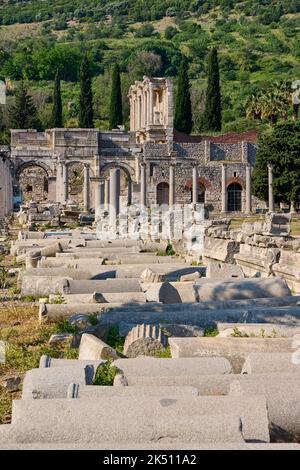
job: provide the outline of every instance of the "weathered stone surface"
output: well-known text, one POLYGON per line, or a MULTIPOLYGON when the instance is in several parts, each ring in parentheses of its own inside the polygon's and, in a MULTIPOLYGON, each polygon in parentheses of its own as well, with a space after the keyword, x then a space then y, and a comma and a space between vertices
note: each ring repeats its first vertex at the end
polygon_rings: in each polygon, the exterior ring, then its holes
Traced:
POLYGON ((261 394, 265 396, 267 400, 268 415, 270 431, 273 441, 283 441, 290 442, 299 438, 300 432, 300 405, 299 401, 300 387, 300 375, 294 374, 294 378, 288 380, 282 379, 280 374, 274 377, 272 376, 262 378, 260 375, 255 375, 244 376, 231 384, 230 389, 233 396, 243 396, 248 397, 257 394, 261 394))
POLYGON ((161 302, 165 304, 171 304, 187 302, 195 302, 196 300, 195 292, 194 288, 194 284, 190 282, 185 282, 169 283, 166 282, 162 283, 153 283, 153 285, 149 284, 143 284, 142 288, 145 292, 147 302, 161 302))
POLYGON ((218 262, 220 263, 210 261, 207 265, 206 277, 213 280, 227 280, 231 278, 245 278, 244 274, 242 270, 239 266, 233 264, 218 262))
POLYGON ((142 370, 144 375, 161 376, 171 376, 209 374, 229 374, 232 369, 228 360, 224 358, 220 357, 183 358, 175 359, 160 359, 148 357, 140 357, 133 359, 119 359, 112 363, 121 370, 125 376, 130 375, 140 375, 142 370))
POLYGON ((249 353, 255 351, 259 352, 263 351, 267 353, 270 352, 292 352, 292 340, 288 338, 232 338, 205 337, 203 338, 169 338, 169 342, 171 349, 172 358, 205 357, 209 356, 216 357, 226 357, 232 366, 234 373, 241 373, 246 358, 249 353))
POLYGON ((148 325, 142 324, 135 327, 128 333, 125 340, 124 349, 124 354, 128 357, 132 358, 140 356, 153 356, 158 352, 162 352, 167 345, 167 338, 164 334, 159 326, 153 325, 148 325))
MULTIPOLYGON (((67 396, 68 387, 71 382, 75 382, 83 385, 92 383, 96 369, 95 365, 83 365, 79 362, 78 364, 67 367, 56 367, 33 369, 27 372, 26 372, 23 384, 22 399, 30 399, 63 398, 67 396)), ((99 361, 100 364, 103 361, 99 361)))
POLYGON ((91 326, 92 326, 91 319, 90 321, 90 316, 85 314, 74 314, 69 317, 68 322, 71 326, 75 326, 79 331, 83 331, 91 326))
MULTIPOLYGON (((64 290, 64 286, 69 282, 68 278, 59 276, 40 276, 40 277, 24 275, 22 279, 21 294, 24 296, 30 295, 40 297, 46 296, 50 294, 56 294, 60 293, 64 290)), ((77 282, 83 282, 82 280, 77 282)))
POLYGON ((19 390, 20 389, 21 381, 21 377, 19 376, 12 376, 14 377, 5 378, 5 379, 0 381, 0 386, 9 392, 15 392, 19 390))
POLYGON ((78 281, 74 280, 69 280, 67 284, 66 283, 62 292, 68 294, 85 293, 92 293, 97 292, 102 293, 111 293, 134 292, 140 292, 141 290, 140 285, 138 279, 110 279, 108 280, 86 280, 78 281))
MULTIPOLYGON (((242 374, 255 374, 278 373, 291 373, 300 374, 300 369, 298 359, 299 359, 299 355, 296 350, 293 348, 291 352, 275 352, 275 351, 267 353, 262 351, 252 352, 247 356, 244 365, 242 369, 242 374)), ((293 347, 293 341, 291 343, 293 347)))
POLYGON ((201 276, 199 272, 197 271, 194 272, 189 274, 182 275, 180 278, 180 282, 185 282, 192 281, 192 282, 197 280, 201 278, 201 276))
POLYGON ((238 323, 234 324, 218 322, 217 327, 219 331, 219 337, 242 336, 247 336, 270 337, 292 337, 296 334, 300 334, 300 326, 290 326, 278 324, 258 323, 252 324, 238 323))
POLYGON ((105 360, 111 359, 115 359, 119 356, 116 351, 97 337, 86 333, 81 336, 79 351, 79 360, 90 360, 94 361, 102 359, 105 360))
POLYGON ((49 344, 52 345, 58 345, 63 343, 67 345, 71 346, 71 345, 73 338, 73 334, 71 333, 55 333, 57 334, 52 334, 49 340, 49 344))
MULTIPOLYGON (((49 442, 64 443, 71 442, 94 443, 117 442, 118 446, 127 442, 143 443, 148 442, 160 442, 168 443, 181 440, 192 443, 215 443, 219 442, 226 443, 244 442, 241 431, 241 420, 236 414, 222 415, 222 421, 219 415, 205 415, 205 417, 181 416, 154 416, 154 412, 150 413, 143 412, 137 413, 141 408, 137 406, 136 400, 134 409, 123 403, 114 400, 109 408, 102 405, 95 410, 95 402, 88 400, 80 400, 80 407, 76 400, 52 400, 48 402, 51 407, 45 408, 45 400, 39 400, 39 409, 37 414, 36 407, 27 406, 28 412, 36 414, 37 418, 34 423, 27 418, 12 425, 4 430, 0 428, 0 440, 2 444, 22 441, 24 443, 49 442), (83 416, 89 418, 82 421, 83 416), (125 418, 120 420, 120 415, 125 418), (127 426, 129 421, 132 426, 127 426), (122 405, 122 409, 118 405, 122 405)), ((163 408, 160 404, 160 410, 169 408, 163 408)))
MULTIPOLYGON (((24 275, 32 277, 64 277, 77 280, 87 280, 91 279, 92 275, 89 271, 85 271, 72 268, 30 268, 25 271, 24 275)), ((20 280, 22 281, 22 276, 20 276, 20 280)))
POLYGON ((140 278, 141 282, 153 283, 154 282, 161 282, 165 281, 165 275, 160 273, 155 272, 151 269, 150 268, 146 268, 142 273, 140 278))
POLYGON ((122 397, 143 398, 153 397, 160 398, 176 398, 174 399, 185 398, 188 396, 195 397, 199 395, 198 388, 181 385, 183 386, 161 386, 157 385, 151 386, 140 386, 120 387, 102 386, 88 385, 84 386, 77 384, 70 384, 68 391, 68 398, 113 398, 117 399, 122 397))
MULTIPOLYGON (((213 415, 219 416, 219 421, 232 413, 241 418, 242 428, 242 434, 245 440, 269 442, 268 422, 265 397, 261 396, 246 397, 242 396, 210 397, 195 397, 172 399, 165 398, 160 399, 153 397, 137 398, 121 397, 116 400, 104 397, 98 402, 94 402, 95 418, 91 416, 92 410, 82 414, 81 426, 85 427, 87 421, 93 425, 98 417, 101 424, 109 418, 114 422, 118 414, 123 416, 125 425, 127 417, 131 416, 131 420, 139 418, 141 422, 135 421, 138 429, 151 417, 164 417, 166 421, 174 417, 185 417, 188 422, 190 417, 201 417, 204 423, 213 410, 213 415)), ((54 408, 57 404, 62 419, 68 409, 69 414, 73 410, 78 417, 80 411, 87 410, 87 405, 92 403, 91 399, 84 398, 77 402, 72 400, 66 400, 64 405, 61 400, 53 400, 49 401, 41 400, 35 403, 38 413, 38 419, 32 419, 37 423, 41 424, 41 418, 47 411, 46 404, 58 416, 54 408)), ((22 423, 30 416, 25 401, 14 401, 14 418, 13 424, 22 423)), ((32 402, 28 401, 28 407, 32 410, 32 402)), ((136 436, 137 442, 144 438, 136 436)), ((70 416, 67 421, 69 423, 73 421, 70 416)), ((60 424, 64 424, 63 418, 60 424)), ((121 428, 124 426, 120 423, 121 428)))
POLYGON ((103 303, 99 304, 71 304, 49 304, 41 303, 39 307, 39 321, 55 321, 61 319, 68 319, 71 315, 76 314, 82 314, 86 313, 91 315, 96 313, 99 314, 107 310, 109 311, 113 308, 122 306, 122 304, 103 303))
POLYGON ((203 256, 206 261, 211 259, 228 263, 234 263, 234 254, 239 253, 239 243, 231 240, 225 240, 220 238, 216 238, 204 237, 204 249, 203 256))

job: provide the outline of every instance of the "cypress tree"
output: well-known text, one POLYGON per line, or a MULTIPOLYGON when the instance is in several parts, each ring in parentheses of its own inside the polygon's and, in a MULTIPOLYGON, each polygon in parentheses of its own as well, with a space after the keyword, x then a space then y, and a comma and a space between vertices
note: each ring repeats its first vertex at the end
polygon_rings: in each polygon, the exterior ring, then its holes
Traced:
POLYGON ((61 91, 60 82, 60 73, 58 69, 55 76, 54 87, 53 99, 52 120, 52 126, 55 128, 63 128, 62 109, 61 91))
POLYGON ((175 129, 186 134, 190 134, 193 125, 192 116, 192 111, 190 91, 190 87, 188 75, 188 65, 187 58, 183 56, 180 66, 178 80, 176 99, 175 108, 175 112, 174 125, 175 129))
POLYGON ((32 96, 29 93, 28 88, 23 79, 18 85, 15 92, 15 101, 13 105, 9 108, 10 125, 12 128, 19 129, 37 129, 39 132, 42 128, 41 124, 36 107, 33 102, 32 96))
POLYGON ((80 86, 79 109, 79 127, 84 128, 94 128, 93 119, 93 103, 92 84, 90 70, 89 62, 87 56, 85 55, 82 61, 80 68, 80 86))
POLYGON ((118 63, 114 67, 112 75, 112 82, 111 95, 110 104, 109 123, 110 129, 117 128, 118 125, 122 125, 123 123, 122 99, 121 82, 120 73, 120 69, 118 63))
POLYGON ((205 109, 203 117, 203 130, 212 131, 220 131, 222 127, 222 116, 221 101, 220 78, 218 56, 217 49, 213 48, 210 53, 208 59, 208 82, 206 96, 206 100, 205 109))

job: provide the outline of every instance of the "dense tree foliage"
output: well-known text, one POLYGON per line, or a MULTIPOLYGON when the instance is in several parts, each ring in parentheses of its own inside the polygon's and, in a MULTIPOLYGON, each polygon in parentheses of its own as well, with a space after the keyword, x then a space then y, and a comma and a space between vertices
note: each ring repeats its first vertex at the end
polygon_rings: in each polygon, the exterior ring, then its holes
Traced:
POLYGON ((221 93, 220 86, 220 77, 219 68, 217 48, 213 48, 209 55, 208 59, 207 80, 208 81, 206 94, 205 109, 203 117, 203 129, 207 131, 221 131, 222 125, 221 93))
POLYGON ((51 123, 54 128, 63 128, 62 107, 61 91, 60 80, 60 72, 61 71, 57 70, 54 83, 53 102, 52 117, 52 121, 51 123))
POLYGON ((93 117, 93 97, 91 79, 90 69, 90 65, 87 56, 85 55, 82 61, 80 68, 80 85, 79 108, 79 128, 94 128, 93 117))
POLYGON ((113 70, 112 76, 111 95, 110 108, 109 123, 110 129, 115 129, 119 125, 123 125, 122 97, 121 84, 120 73, 120 69, 118 64, 116 64, 113 70))
POLYGON ((41 126, 38 116, 36 108, 34 104, 31 96, 28 91, 28 88, 24 81, 21 81, 18 86, 15 92, 15 99, 14 103, 10 108, 10 124, 11 128, 18 129, 36 129, 40 130, 41 126))
POLYGON ((274 197, 277 202, 282 202, 289 203, 292 201, 296 203, 300 203, 300 181, 299 177, 300 171, 300 122, 290 122, 274 126, 271 134, 265 136, 260 140, 257 159, 253 174, 253 191, 256 196, 263 200, 268 200, 268 173, 267 164, 273 164, 273 175, 274 179, 273 184, 274 197))
MULTIPOLYGON (((60 68, 63 105, 64 126, 78 126, 79 110, 79 70, 84 54, 88 57, 94 93, 94 124, 109 129, 110 95, 106 92, 111 83, 110 71, 117 62, 121 67, 124 124, 129 125, 129 109, 126 97, 130 84, 146 75, 173 77, 176 88, 180 63, 183 54, 188 57, 190 86, 193 115, 193 132, 202 131, 207 83, 207 55, 212 48, 218 47, 220 72, 222 87, 222 131, 241 131, 256 127, 260 129, 285 119, 291 115, 290 99, 282 101, 281 96, 273 93, 275 83, 296 80, 300 75, 300 27, 299 22, 300 0, 245 0, 241 3, 230 0, 82 0, 10 0, 0 3, 1 42, 0 49, 0 76, 8 80, 8 103, 12 104, 17 81, 24 80, 30 83, 33 99, 44 127, 51 125, 53 101, 53 82, 56 70, 60 68), (256 117, 256 108, 261 108, 260 118, 256 117)), ((5 107, 2 111, 0 131, 8 133, 8 116, 5 107)))
POLYGON ((181 63, 179 71, 178 82, 176 97, 175 109, 174 126, 178 131, 190 134, 193 125, 192 116, 192 112, 190 90, 190 85, 188 75, 188 63, 186 57, 183 57, 181 63))

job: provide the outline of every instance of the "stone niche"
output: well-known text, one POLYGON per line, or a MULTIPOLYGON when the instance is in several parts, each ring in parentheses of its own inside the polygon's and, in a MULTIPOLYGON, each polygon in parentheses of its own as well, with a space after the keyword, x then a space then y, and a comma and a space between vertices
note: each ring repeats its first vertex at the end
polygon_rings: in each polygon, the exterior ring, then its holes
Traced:
POLYGON ((33 200, 37 202, 42 202, 48 200, 48 178, 47 174, 44 169, 37 166, 32 166, 23 170, 20 176, 20 187, 23 197, 23 201, 26 202, 33 200))

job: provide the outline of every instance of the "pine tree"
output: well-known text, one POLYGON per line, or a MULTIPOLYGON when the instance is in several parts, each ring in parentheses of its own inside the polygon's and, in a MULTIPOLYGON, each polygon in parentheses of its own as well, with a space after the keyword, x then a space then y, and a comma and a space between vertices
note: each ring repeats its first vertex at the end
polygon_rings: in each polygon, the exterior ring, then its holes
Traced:
POLYGON ((213 48, 210 53, 208 59, 208 82, 206 96, 206 100, 205 109, 203 117, 203 130, 210 131, 220 131, 222 128, 222 116, 221 101, 220 78, 218 56, 217 49, 213 48))
POLYGON ((92 84, 90 70, 89 62, 87 56, 85 55, 82 61, 80 68, 80 87, 79 110, 79 127, 84 128, 94 128, 93 119, 93 103, 92 84))
POLYGON ((117 128, 118 125, 123 125, 122 97, 121 84, 120 73, 120 69, 118 63, 114 67, 112 77, 111 99, 110 102, 109 125, 111 129, 117 128))
POLYGON ((190 134, 193 125, 192 116, 192 111, 190 91, 190 87, 188 75, 188 65, 187 58, 183 56, 180 66, 178 80, 176 99, 175 108, 175 112, 174 125, 175 129, 186 134, 190 134))
POLYGON ((37 110, 33 102, 32 97, 29 93, 28 88, 23 79, 18 85, 15 92, 15 100, 14 104, 10 107, 9 111, 10 123, 10 127, 16 129, 36 129, 40 131, 42 127, 38 114, 37 110))
POLYGON ((55 128, 63 128, 62 109, 61 91, 60 82, 60 73, 58 69, 55 76, 54 87, 53 99, 52 120, 52 126, 55 128))

